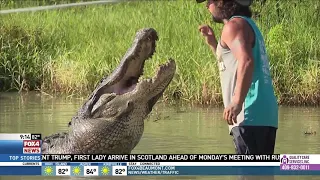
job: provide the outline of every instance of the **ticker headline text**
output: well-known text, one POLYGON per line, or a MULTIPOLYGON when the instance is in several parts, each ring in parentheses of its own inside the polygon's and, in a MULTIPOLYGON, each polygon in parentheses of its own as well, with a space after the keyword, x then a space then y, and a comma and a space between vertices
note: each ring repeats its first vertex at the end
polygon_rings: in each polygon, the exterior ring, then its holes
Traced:
POLYGON ((67 154, 42 154, 42 161, 51 162, 144 162, 148 161, 148 162, 152 161, 161 162, 179 162, 183 161, 188 162, 236 162, 234 161, 243 162, 280 162, 280 154, 268 155, 245 155, 223 154, 135 154, 125 155, 103 154, 71 154, 73 155, 67 154))

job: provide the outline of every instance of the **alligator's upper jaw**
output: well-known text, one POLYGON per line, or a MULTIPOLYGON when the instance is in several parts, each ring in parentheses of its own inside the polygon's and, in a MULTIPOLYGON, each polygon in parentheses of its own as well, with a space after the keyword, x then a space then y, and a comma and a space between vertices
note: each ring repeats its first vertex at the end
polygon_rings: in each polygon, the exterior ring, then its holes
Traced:
POLYGON ((138 81, 139 77, 143 74, 143 70, 144 66, 146 60, 152 57, 155 51, 156 47, 156 42, 158 38, 157 32, 151 28, 146 28, 137 32, 135 39, 131 48, 130 48, 122 59, 118 67, 108 78, 108 82, 103 88, 108 89, 107 92, 112 92, 120 95, 130 91, 134 89, 135 85, 138 81))
POLYGON ((97 103, 102 95, 109 94, 113 94, 120 95, 124 94, 133 90, 139 78, 143 73, 144 64, 146 60, 152 57, 155 51, 156 47, 156 41, 158 40, 158 36, 156 30, 152 28, 144 28, 137 32, 133 43, 124 56, 121 61, 117 68, 113 72, 113 73, 106 78, 102 80, 98 86, 93 92, 90 96, 88 101, 81 108, 78 113, 78 116, 86 117, 90 115, 99 105, 97 103))

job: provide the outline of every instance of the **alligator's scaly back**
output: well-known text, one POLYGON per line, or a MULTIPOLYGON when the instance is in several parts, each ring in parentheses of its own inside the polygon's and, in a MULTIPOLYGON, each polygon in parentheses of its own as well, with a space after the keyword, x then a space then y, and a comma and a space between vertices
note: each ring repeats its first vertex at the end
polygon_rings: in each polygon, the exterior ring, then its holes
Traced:
POLYGON ((139 79, 143 72, 145 61, 150 58, 154 54, 158 37, 157 32, 151 28, 146 28, 137 32, 135 39, 132 46, 121 60, 119 65, 110 76, 102 79, 100 83, 92 93, 69 124, 70 125, 68 133, 59 133, 43 138, 42 154, 110 154, 129 154, 139 142, 142 136, 144 129, 144 120, 152 110, 153 107, 173 78, 176 68, 175 62, 171 59, 165 64, 160 67, 156 74, 152 79, 143 80, 139 79))

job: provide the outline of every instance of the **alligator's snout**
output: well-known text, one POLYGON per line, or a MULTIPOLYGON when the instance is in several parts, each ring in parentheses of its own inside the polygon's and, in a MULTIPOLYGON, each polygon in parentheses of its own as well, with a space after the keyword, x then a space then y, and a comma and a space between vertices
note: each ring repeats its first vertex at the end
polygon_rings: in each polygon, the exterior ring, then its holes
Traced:
POLYGON ((151 35, 150 35, 152 39, 156 40, 157 42, 159 39, 158 35, 156 31, 152 31, 151 35))
POLYGON ((106 83, 106 86, 100 88, 109 89, 108 92, 114 93, 118 95, 122 95, 126 93, 131 92, 135 89, 141 76, 143 75, 144 65, 146 60, 152 57, 155 52, 156 46, 156 42, 159 38, 156 30, 152 28, 145 28, 139 30, 136 34, 135 40, 131 48, 127 52, 125 56, 123 57, 119 66, 114 73, 110 77, 110 81, 113 85, 110 86, 111 83, 106 83))
POLYGON ((141 40, 142 39, 144 40, 145 38, 152 41, 158 41, 159 38, 156 30, 152 28, 146 28, 139 30, 137 33, 136 38, 141 40))

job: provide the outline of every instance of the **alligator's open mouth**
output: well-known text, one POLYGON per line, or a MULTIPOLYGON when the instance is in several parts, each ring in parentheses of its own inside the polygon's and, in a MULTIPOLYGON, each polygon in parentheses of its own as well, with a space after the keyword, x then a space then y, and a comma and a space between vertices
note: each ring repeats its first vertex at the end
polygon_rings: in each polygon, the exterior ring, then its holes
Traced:
POLYGON ((142 80, 144 65, 146 60, 152 57, 155 52, 156 46, 156 42, 158 38, 157 32, 152 28, 144 28, 137 32, 133 43, 130 49, 126 53, 113 73, 107 77, 103 79, 90 96, 89 99, 78 112, 79 116, 85 117, 92 113, 97 108, 102 105, 96 102, 100 100, 102 95, 105 95, 112 99, 116 97, 112 95, 108 96, 108 94, 114 94, 117 96, 129 95, 134 93, 134 96, 130 99, 138 98, 147 100, 150 111, 153 105, 155 104, 171 81, 175 73, 176 68, 174 60, 170 60, 165 64, 160 66, 156 74, 153 78, 142 80))
MULTIPOLYGON (((113 92, 117 94, 117 95, 121 95, 126 93, 131 92, 136 89, 137 86, 141 86, 141 88, 148 84, 155 84, 161 83, 167 79, 172 79, 169 76, 173 76, 173 69, 175 65, 174 61, 170 59, 167 63, 160 65, 156 73, 152 78, 148 78, 144 79, 142 78, 144 65, 142 67, 136 74, 138 75, 136 76, 129 76, 125 75, 119 82, 114 85, 113 86, 113 92), (168 76, 167 78, 161 76, 168 76)), ((127 71, 129 75, 133 70, 137 71, 137 69, 131 69, 127 71)), ((166 84, 163 86, 165 87, 168 85, 166 84)))
POLYGON ((132 45, 120 62, 119 66, 114 70, 112 74, 102 79, 101 81, 89 97, 88 101, 81 107, 77 114, 77 117, 85 118, 92 117, 97 108, 104 107, 101 103, 105 104, 117 97, 124 98, 128 95, 128 100, 140 99, 146 100, 150 112, 153 106, 161 96, 173 78, 176 68, 175 62, 171 60, 166 64, 160 66, 158 71, 152 79, 140 80, 143 72, 145 61, 153 56, 156 48, 156 42, 158 38, 157 32, 152 28, 145 28, 137 31, 134 41, 132 45), (100 103, 97 101, 104 101, 100 103), (104 96, 104 98, 100 97, 104 96))
POLYGON ((137 86, 142 86, 147 84, 144 83, 156 83, 166 79, 170 79, 174 72, 170 73, 175 66, 174 61, 171 60, 165 64, 161 65, 158 70, 156 74, 153 78, 142 80, 142 78, 145 62, 148 59, 152 57, 155 52, 156 46, 156 42, 158 38, 157 32, 151 28, 147 28, 139 31, 136 35, 135 41, 130 49, 129 49, 117 68, 109 78, 110 81, 107 86, 109 93, 114 93, 118 95, 122 95, 135 90, 137 86))
POLYGON ((139 71, 139 76, 130 76, 129 78, 126 76, 113 86, 114 91, 112 92, 118 94, 116 95, 121 95, 135 91, 137 92, 134 92, 137 98, 141 98, 147 101, 147 103, 148 111, 151 112, 153 107, 158 100, 162 95, 164 91, 171 81, 174 75, 175 71, 175 61, 170 59, 168 62, 162 65, 158 68, 158 70, 155 75, 151 78, 144 79, 140 76, 143 74, 143 67, 145 66, 142 66, 142 71, 139 71))

